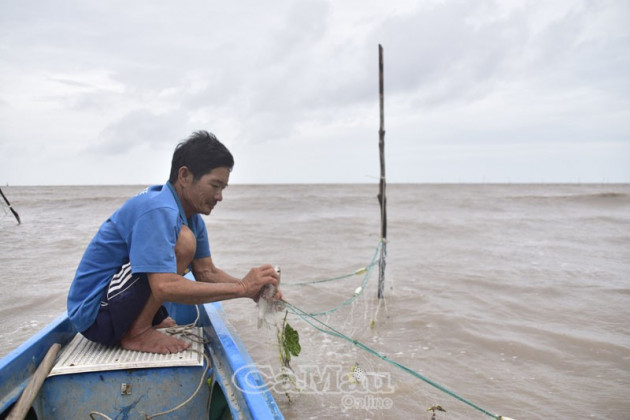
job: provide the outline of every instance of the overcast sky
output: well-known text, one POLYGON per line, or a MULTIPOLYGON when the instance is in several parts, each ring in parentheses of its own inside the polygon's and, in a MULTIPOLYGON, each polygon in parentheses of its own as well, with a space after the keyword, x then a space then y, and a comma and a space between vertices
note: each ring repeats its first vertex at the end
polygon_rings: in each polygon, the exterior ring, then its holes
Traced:
POLYGON ((385 50, 385 110, 387 182, 630 182, 630 2, 626 0, 437 1, 289 0, 246 1, 172 0, 45 1, 1 0, 0 5, 0 185, 79 184, 160 184, 167 179, 174 145, 198 129, 210 130, 232 150, 236 161, 231 183, 264 183, 377 182, 379 174, 378 139, 378 43, 385 50))

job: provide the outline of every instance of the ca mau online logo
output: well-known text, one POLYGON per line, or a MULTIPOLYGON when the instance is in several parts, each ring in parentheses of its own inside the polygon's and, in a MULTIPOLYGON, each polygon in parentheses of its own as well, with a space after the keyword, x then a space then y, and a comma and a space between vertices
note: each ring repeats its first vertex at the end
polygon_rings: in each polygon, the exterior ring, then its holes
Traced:
POLYGON ((232 383, 241 391, 245 393, 260 393, 270 390, 279 393, 314 394, 355 394, 359 395, 392 394, 395 390, 391 382, 391 374, 387 372, 368 372, 361 370, 359 375, 355 368, 349 370, 339 365, 302 365, 295 371, 284 368, 276 369, 269 365, 260 365, 251 364, 240 367, 232 376, 232 383))

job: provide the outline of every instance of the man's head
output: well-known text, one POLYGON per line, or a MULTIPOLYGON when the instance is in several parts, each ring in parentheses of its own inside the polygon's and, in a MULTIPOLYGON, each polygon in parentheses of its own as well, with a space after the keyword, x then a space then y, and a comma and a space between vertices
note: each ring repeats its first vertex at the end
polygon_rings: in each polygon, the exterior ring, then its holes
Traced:
POLYGON ((193 175, 196 182, 204 175, 216 168, 224 167, 230 170, 234 167, 234 160, 232 155, 228 149, 212 134, 205 131, 196 131, 189 138, 182 143, 178 144, 173 155, 169 181, 173 184, 177 182, 179 169, 185 166, 193 175))
POLYGON ((169 180, 174 186, 187 217, 197 214, 209 214, 217 204, 223 199, 222 192, 227 187, 231 170, 234 164, 234 159, 228 149, 211 134, 205 131, 198 131, 176 147, 173 157, 171 171, 169 180))

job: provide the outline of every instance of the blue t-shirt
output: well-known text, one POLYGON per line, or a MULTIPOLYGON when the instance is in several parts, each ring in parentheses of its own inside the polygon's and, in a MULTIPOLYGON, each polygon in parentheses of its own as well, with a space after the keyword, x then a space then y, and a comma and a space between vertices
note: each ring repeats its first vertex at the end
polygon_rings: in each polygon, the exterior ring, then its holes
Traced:
POLYGON ((174 249, 182 224, 188 225, 197 238, 195 259, 209 257, 210 253, 208 238, 205 224, 201 216, 197 214, 187 219, 179 199, 172 185, 169 181, 163 186, 152 186, 129 200, 108 219, 101 226, 84 253, 69 291, 67 302, 68 316, 78 331, 83 331, 90 327, 96 318, 102 296, 113 275, 117 273, 124 264, 131 262, 132 273, 177 273, 177 265, 174 249))

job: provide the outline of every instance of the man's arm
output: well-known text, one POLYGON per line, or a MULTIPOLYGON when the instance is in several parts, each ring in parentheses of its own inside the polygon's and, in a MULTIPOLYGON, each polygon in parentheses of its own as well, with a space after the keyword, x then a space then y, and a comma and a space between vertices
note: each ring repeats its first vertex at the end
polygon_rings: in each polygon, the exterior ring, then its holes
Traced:
POLYGON ((192 263, 192 269, 194 277, 197 281, 213 283, 239 283, 241 280, 228 274, 214 265, 211 257, 205 257, 207 258, 195 259, 192 263))
MULTIPOLYGON (((215 266, 210 256, 206 258, 194 259, 192 265, 193 275, 197 281, 215 283, 240 283, 246 280, 253 275, 270 275, 279 281, 279 276, 270 265, 265 265, 257 268, 264 271, 257 272, 252 269, 248 275, 242 280, 232 276, 215 266)), ((282 293, 278 287, 276 296, 273 298, 280 299, 284 298, 283 297, 282 293)), ((256 301, 258 300, 258 294, 251 298, 256 301)), ((272 284, 277 285, 277 281, 272 284)))
MULTIPOLYGON (((278 275, 270 264, 260 267, 252 268, 241 281, 220 270, 212 271, 210 279, 225 279, 225 282, 191 281, 175 273, 147 273, 152 293, 157 300, 163 302, 175 302, 189 304, 198 304, 243 297, 247 297, 257 300, 260 294, 262 287, 268 284, 278 285, 278 275)), ((198 274, 193 268, 193 274, 198 274)), ((210 274, 207 270, 205 275, 210 274)))

